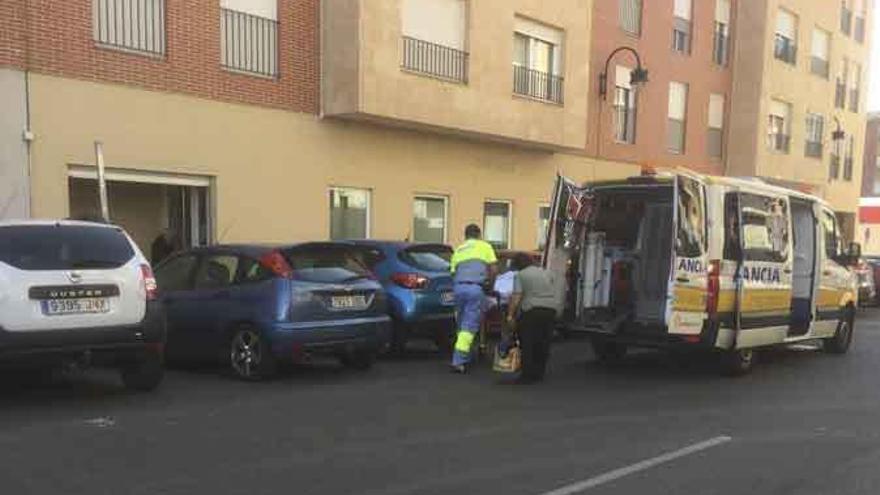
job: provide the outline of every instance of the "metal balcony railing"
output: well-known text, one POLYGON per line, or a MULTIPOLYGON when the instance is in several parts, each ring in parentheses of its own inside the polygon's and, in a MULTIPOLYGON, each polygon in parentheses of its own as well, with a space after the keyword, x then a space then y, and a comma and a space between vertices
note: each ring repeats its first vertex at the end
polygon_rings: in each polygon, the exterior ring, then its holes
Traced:
POLYGON ((224 68, 273 77, 278 75, 278 24, 275 20, 233 10, 221 8, 221 17, 220 21, 221 33, 221 64, 224 68))
POLYGON ((94 40, 103 45, 129 50, 160 55, 165 53, 165 0, 94 0, 94 19, 93 32, 94 40))
POLYGON ((714 63, 720 66, 726 66, 729 58, 729 53, 730 37, 720 32, 716 32, 714 36, 713 59, 714 63))
POLYGON ((805 144, 805 156, 817 158, 821 158, 823 154, 823 149, 824 147, 822 142, 806 141, 805 144))
POLYGON ((827 60, 814 56, 812 56, 810 60, 811 62, 811 72, 814 74, 827 79, 829 76, 829 63, 827 60))
POLYGON ((614 105, 614 121, 615 141, 619 143, 631 144, 635 144, 636 109, 628 105, 614 105))
POLYGON ((793 65, 796 63, 797 47, 794 41, 782 35, 776 34, 774 48, 774 56, 778 59, 793 65))
POLYGON ((404 36, 401 67, 407 70, 456 82, 467 83, 468 79, 468 53, 457 49, 414 38, 404 36))
POLYGON ((535 70, 519 65, 513 65, 514 85, 514 93, 558 104, 564 104, 564 99, 563 90, 564 78, 541 71, 535 70))
POLYGON ((768 134, 768 145, 770 149, 776 151, 784 153, 788 153, 790 149, 790 136, 785 134, 768 134))

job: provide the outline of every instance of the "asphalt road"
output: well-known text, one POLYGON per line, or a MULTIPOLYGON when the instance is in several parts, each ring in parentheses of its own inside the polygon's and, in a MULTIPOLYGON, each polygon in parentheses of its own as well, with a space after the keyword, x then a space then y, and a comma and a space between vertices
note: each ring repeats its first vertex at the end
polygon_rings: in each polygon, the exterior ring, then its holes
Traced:
POLYGON ((160 391, 144 395, 125 393, 114 375, 103 372, 46 381, 6 375, 0 378, 0 488, 7 494, 434 494, 759 494, 880 494, 880 310, 861 314, 853 349, 847 356, 829 356, 807 346, 765 353, 753 374, 739 379, 719 378, 708 360, 684 360, 650 352, 629 357, 622 365, 608 369, 593 362, 586 342, 566 342, 555 345, 547 383, 526 387, 499 384, 486 368, 467 376, 448 375, 443 362, 427 351, 403 360, 382 362, 364 374, 323 362, 297 369, 270 383, 240 383, 212 369, 170 371, 160 391))

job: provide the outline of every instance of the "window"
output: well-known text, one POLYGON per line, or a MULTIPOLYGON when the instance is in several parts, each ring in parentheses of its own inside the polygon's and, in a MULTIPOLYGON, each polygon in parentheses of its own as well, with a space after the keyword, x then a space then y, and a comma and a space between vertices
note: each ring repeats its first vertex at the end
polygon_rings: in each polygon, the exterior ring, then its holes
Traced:
POLYGON ((836 259, 839 255, 841 251, 841 245, 837 227, 837 223, 835 215, 829 211, 823 209, 822 216, 822 221, 821 221, 824 234, 825 248, 826 256, 830 259, 836 259))
POLYGON ((686 177, 678 176, 678 225, 676 245, 676 255, 691 258, 700 257, 706 248, 706 231, 705 200, 702 188, 698 182, 686 177))
POLYGON ((824 116, 812 113, 808 113, 806 119, 806 129, 805 152, 805 156, 810 157, 821 158, 823 154, 824 126, 824 116))
POLYGON ((853 36, 856 41, 860 43, 864 43, 865 39, 866 18, 865 5, 865 0, 855 0, 854 3, 855 19, 853 32, 853 36))
POLYGON ((404 0, 402 7, 402 22, 403 46, 401 67, 409 71, 429 75, 452 81, 466 83, 468 79, 467 24, 467 7, 466 0, 404 0))
POLYGON ((849 62, 845 57, 841 62, 836 82, 835 101, 835 107, 839 109, 844 109, 846 105, 846 97, 849 69, 849 62))
POLYGON ((631 144, 635 144, 636 118, 636 95, 634 90, 631 85, 631 69, 621 66, 617 66, 615 76, 614 125, 615 133, 615 140, 620 143, 631 144))
POLYGON ((768 149, 775 151, 785 153, 789 153, 790 142, 791 104, 773 99, 771 102, 768 129, 768 149))
POLYGON ((684 153, 685 145, 686 121, 686 115, 688 91, 688 84, 676 82, 671 82, 669 89, 668 111, 667 134, 667 148, 670 152, 679 154, 684 153))
POLYGON ((561 30, 533 22, 524 18, 516 17, 516 31, 514 35, 514 55, 513 59, 514 77, 514 93, 559 104, 563 104, 563 89, 562 64, 563 56, 562 45, 563 35, 561 30))
POLYGON ((156 270, 155 276, 160 291, 172 291, 187 290, 192 287, 192 274, 197 262, 197 258, 193 255, 182 255, 173 258, 161 264, 156 270))
POLYGON ((538 217, 537 245, 539 250, 543 250, 546 244, 546 237, 548 232, 551 209, 550 205, 539 206, 538 217))
POLYGON ((221 63, 223 67, 232 70, 273 77, 278 75, 278 39, 277 16, 277 0, 220 0, 220 45, 221 63))
POLYGON ((840 20, 841 32, 846 35, 850 35, 852 31, 852 19, 853 15, 851 7, 851 0, 841 0, 841 15, 840 20))
POLYGON ((730 44, 730 0, 716 0, 715 23, 713 54, 713 59, 714 63, 720 66, 724 66, 728 65, 730 44))
POLYGON ((739 261, 741 257, 740 235, 739 222, 739 197, 738 193, 728 193, 725 195, 724 208, 724 214, 725 230, 723 254, 724 259, 729 260, 739 261))
POLYGON ((329 193, 330 205, 330 240, 353 239, 364 239, 369 237, 370 191, 363 189, 341 188, 332 188, 329 193))
POLYGON ((782 262, 788 259, 789 241, 787 203, 784 198, 773 198, 751 194, 740 194, 740 212, 742 220, 742 245, 745 259, 756 261, 782 262))
POLYGON ((161 55, 165 53, 165 0, 93 0, 93 37, 95 41, 102 45, 151 54, 157 54, 161 55))
POLYGON ((413 267, 423 270, 442 272, 448 272, 450 268, 450 262, 453 252, 451 248, 443 245, 431 244, 433 245, 418 245, 405 249, 399 253, 399 258, 404 262, 413 267))
POLYGON ((134 257, 135 253, 126 235, 120 229, 95 226, 67 225, 19 225, 0 227, 0 261, 21 270, 64 270, 111 269, 123 266, 134 257))
POLYGON ((627 32, 636 35, 640 35, 641 31, 642 4, 642 0, 619 0, 619 24, 622 29, 627 32))
POLYGON ((424 242, 443 243, 446 239, 447 207, 447 199, 443 197, 415 197, 413 205, 413 240, 417 242, 424 242))
POLYGON ((829 76, 829 57, 830 33, 821 29, 815 28, 812 35, 811 73, 827 79, 829 76))
POLYGON ((856 113, 859 111, 860 103, 861 70, 861 66, 856 63, 852 63, 852 72, 850 80, 851 87, 850 87, 849 110, 856 113))
POLYGON ((692 0, 674 0, 673 38, 673 50, 685 54, 690 54, 691 48, 691 22, 692 0))
POLYGON ((248 284, 261 282, 272 279, 274 276, 273 272, 268 268, 258 261, 250 258, 241 258, 239 262, 240 266, 239 269, 240 273, 239 278, 239 282, 243 284, 248 284))
POLYGON ((232 285, 235 279, 238 266, 239 258, 233 255, 209 255, 203 259, 197 270, 194 284, 196 289, 217 289, 226 287, 232 285))
POLYGON ((484 203, 484 222, 483 235, 485 240, 491 244, 496 249, 508 249, 510 246, 510 238, 511 204, 508 202, 496 201, 488 201, 484 203))
POLYGON ((725 109, 725 96, 718 94, 710 94, 709 102, 708 117, 709 132, 707 146, 709 156, 715 158, 721 158, 723 154, 724 115, 725 109))
POLYGON ((854 149, 855 143, 853 135, 849 135, 847 138, 845 154, 844 158, 843 179, 846 181, 852 181, 853 176, 854 156, 854 149))
POLYGON ((797 19, 795 15, 787 11, 780 9, 777 15, 777 24, 775 37, 774 52, 775 58, 790 64, 796 65, 797 43, 797 19))
POLYGON ((337 283, 371 277, 370 273, 360 260, 356 251, 344 246, 323 244, 314 244, 285 249, 282 253, 293 271, 293 275, 296 279, 308 282, 327 283, 337 283))

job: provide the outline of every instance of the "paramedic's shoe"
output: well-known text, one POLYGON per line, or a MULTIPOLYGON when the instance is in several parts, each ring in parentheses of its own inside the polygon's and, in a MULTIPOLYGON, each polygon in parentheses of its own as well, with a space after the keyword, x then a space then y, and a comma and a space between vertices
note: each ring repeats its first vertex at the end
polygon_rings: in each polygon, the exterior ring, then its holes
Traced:
POLYGON ((463 374, 461 375, 467 374, 467 369, 466 365, 462 364, 458 365, 450 365, 450 372, 454 374, 463 374))

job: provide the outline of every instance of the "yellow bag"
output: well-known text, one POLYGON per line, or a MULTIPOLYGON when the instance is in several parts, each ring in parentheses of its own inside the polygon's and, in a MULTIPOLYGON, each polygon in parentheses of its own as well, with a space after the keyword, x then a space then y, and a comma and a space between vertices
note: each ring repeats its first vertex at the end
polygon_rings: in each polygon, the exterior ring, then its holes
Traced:
POLYGON ((502 373, 515 373, 520 371, 521 367, 521 351, 518 345, 509 349, 506 356, 502 358, 499 350, 499 346, 496 346, 494 355, 493 366, 494 371, 502 373))

